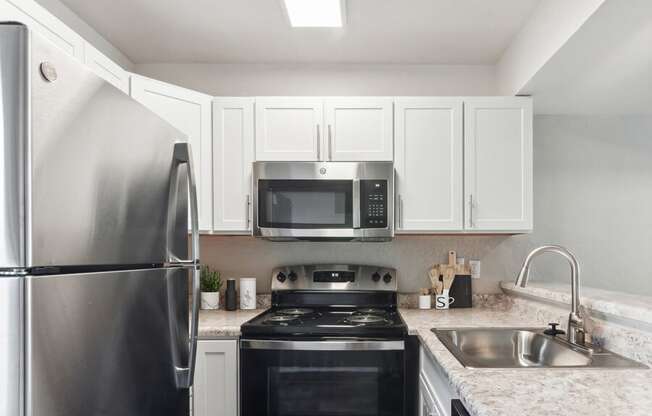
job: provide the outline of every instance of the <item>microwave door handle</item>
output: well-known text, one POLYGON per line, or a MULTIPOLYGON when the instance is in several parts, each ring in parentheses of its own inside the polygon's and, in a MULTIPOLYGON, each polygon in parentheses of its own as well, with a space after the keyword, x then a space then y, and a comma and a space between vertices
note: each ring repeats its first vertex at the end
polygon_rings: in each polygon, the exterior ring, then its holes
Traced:
POLYGON ((360 179, 353 179, 352 196, 352 223, 354 229, 358 229, 362 227, 360 225, 361 217, 360 219, 361 213, 361 209, 362 209, 361 205, 360 192, 360 179))

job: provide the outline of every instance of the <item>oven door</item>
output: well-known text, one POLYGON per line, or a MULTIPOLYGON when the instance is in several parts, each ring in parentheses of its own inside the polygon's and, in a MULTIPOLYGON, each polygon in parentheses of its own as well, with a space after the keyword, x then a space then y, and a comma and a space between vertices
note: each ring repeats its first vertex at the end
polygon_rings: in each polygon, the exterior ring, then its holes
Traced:
POLYGON ((396 416, 404 415, 404 341, 338 340, 296 341, 274 340, 241 340, 241 416, 396 416))

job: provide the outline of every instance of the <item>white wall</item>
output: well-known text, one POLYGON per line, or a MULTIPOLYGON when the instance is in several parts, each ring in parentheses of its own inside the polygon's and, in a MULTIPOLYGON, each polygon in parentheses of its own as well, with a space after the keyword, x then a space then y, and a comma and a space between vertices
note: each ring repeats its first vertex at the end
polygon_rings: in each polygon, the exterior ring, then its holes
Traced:
POLYGON ((490 66, 417 65, 320 65, 224 64, 155 64, 136 64, 135 72, 143 75, 179 85, 213 95, 226 96, 289 95, 315 95, 320 96, 355 95, 494 95, 498 92, 495 86, 494 68, 490 66))

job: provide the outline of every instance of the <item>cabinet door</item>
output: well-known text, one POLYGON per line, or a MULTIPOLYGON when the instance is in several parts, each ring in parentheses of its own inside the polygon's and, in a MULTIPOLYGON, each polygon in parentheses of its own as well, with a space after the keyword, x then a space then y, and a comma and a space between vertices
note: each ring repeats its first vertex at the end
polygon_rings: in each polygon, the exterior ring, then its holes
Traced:
POLYGON ((302 97, 266 97, 256 99, 255 110, 256 160, 273 161, 315 161, 320 160, 323 152, 323 140, 322 135, 323 115, 322 100, 318 98, 302 97))
POLYGON ((446 416, 439 411, 439 410, 435 399, 431 393, 428 387, 427 383, 422 375, 420 375, 419 380, 419 416, 446 416))
POLYGON ((197 354, 192 395, 194 416, 238 416, 238 371, 237 340, 199 340, 197 344, 197 354))
POLYGON ((201 230, 212 230, 212 166, 211 107, 212 97, 198 92, 133 74, 131 78, 131 94, 133 98, 145 105, 187 136, 192 146, 192 153, 195 170, 199 203, 199 226, 201 230))
POLYGON ((462 100, 455 98, 398 98, 395 105, 396 141, 396 152, 395 159, 397 196, 396 207, 398 232, 430 232, 459 230, 463 228, 462 216, 463 182, 463 141, 462 100))
POLYGON ((254 100, 250 98, 218 98, 213 101, 213 170, 214 190, 213 194, 214 222, 214 231, 226 233, 236 233, 251 232, 250 215, 252 162, 254 158, 254 122, 253 118, 254 106, 254 100))
POLYGON ((100 52, 90 44, 85 44, 85 55, 84 62, 89 67, 99 76, 115 86, 127 94, 129 94, 129 73, 117 64, 100 52))
POLYGON ((326 138, 326 144, 325 160, 342 161, 393 161, 393 100, 389 98, 369 98, 355 97, 353 98, 330 98, 325 100, 326 138))
POLYGON ((83 63, 85 40, 34 0, 5 0, 0 5, 0 14, 5 21, 17 21, 26 25, 32 30, 38 33, 46 38, 63 50, 83 63))
POLYGON ((465 99, 465 228, 470 230, 487 231, 527 231, 532 229, 533 158, 532 101, 527 97, 487 97, 465 99))

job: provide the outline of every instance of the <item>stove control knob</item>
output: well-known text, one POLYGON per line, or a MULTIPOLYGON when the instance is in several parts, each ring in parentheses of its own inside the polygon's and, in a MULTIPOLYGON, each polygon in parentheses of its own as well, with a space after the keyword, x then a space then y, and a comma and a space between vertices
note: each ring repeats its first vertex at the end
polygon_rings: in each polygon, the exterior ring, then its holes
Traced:
POLYGON ((381 277, 381 275, 377 272, 376 272, 372 274, 372 280, 375 282, 379 282, 381 277))
POLYGON ((296 273, 293 271, 291 271, 288 276, 288 277, 291 282, 295 282, 296 281, 298 277, 296 273))
POLYGON ((285 282, 286 278, 286 276, 283 272, 279 272, 276 277, 278 281, 282 283, 285 282))
POLYGON ((391 274, 387 273, 383 276, 383 281, 386 283, 390 283, 392 279, 392 278, 391 274))

